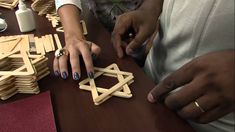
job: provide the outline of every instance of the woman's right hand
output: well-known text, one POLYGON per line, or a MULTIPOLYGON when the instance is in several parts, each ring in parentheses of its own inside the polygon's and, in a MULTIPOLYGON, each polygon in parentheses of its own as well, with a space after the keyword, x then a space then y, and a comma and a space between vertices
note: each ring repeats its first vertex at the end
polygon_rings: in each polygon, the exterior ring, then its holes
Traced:
POLYGON ((100 54, 101 50, 99 46, 89 41, 82 39, 81 40, 76 37, 66 38, 66 46, 63 48, 68 51, 68 55, 63 55, 57 58, 56 56, 54 59, 53 67, 54 69, 54 73, 56 76, 60 76, 64 79, 65 79, 69 76, 68 69, 68 62, 70 62, 72 71, 72 76, 74 80, 79 80, 81 76, 80 62, 80 58, 79 56, 81 55, 84 61, 88 77, 91 78, 95 77, 94 76, 94 70, 92 58, 96 57, 100 54))

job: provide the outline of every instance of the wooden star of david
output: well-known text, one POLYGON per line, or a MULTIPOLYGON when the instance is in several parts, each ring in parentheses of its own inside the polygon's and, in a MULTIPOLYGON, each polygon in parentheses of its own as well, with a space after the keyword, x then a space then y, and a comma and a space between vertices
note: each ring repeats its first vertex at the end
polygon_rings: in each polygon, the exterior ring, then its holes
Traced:
POLYGON ((0 99, 5 100, 18 93, 27 93, 36 94, 40 92, 39 88, 38 87, 37 81, 43 77, 44 77, 49 74, 49 72, 47 66, 47 59, 45 56, 39 55, 32 55, 28 53, 24 50, 16 50, 9 53, 2 55, 0 55, 0 99))
POLYGON ((84 80, 79 83, 79 87, 80 89, 90 91, 92 95, 93 100, 96 106, 97 105, 98 105, 109 99, 110 97, 115 96, 125 98, 131 98, 132 96, 130 89, 128 85, 129 85, 134 82, 133 78, 134 78, 133 74, 129 72, 120 71, 117 65, 115 64, 111 64, 111 65, 105 68, 99 68, 95 67, 95 72, 94 79, 90 79, 88 78, 84 80), (117 78, 119 82, 115 85, 113 86, 109 89, 98 87, 97 88, 95 82, 95 78, 96 78, 102 75, 111 77, 115 77, 117 78), (88 85, 85 84, 89 83, 88 84, 88 85), (100 92, 100 96, 99 94, 100 92))

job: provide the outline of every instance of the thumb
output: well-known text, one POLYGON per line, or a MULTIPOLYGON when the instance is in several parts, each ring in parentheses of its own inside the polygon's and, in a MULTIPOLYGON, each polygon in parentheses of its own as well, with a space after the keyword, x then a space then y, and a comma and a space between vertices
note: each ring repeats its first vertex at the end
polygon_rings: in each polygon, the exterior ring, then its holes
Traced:
POLYGON ((126 49, 126 53, 129 55, 131 54, 143 44, 147 38, 148 37, 147 32, 140 28, 140 29, 137 33, 136 35, 128 45, 126 49))

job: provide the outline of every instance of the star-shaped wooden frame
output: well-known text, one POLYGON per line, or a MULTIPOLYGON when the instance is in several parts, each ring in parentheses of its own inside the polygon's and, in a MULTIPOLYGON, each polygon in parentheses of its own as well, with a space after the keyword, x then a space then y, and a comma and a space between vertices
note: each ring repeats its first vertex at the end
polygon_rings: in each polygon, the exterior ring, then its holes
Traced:
POLYGON ((79 88, 83 90, 91 91, 93 100, 95 104, 95 105, 99 105, 110 98, 110 97, 115 96, 125 98, 131 98, 132 96, 130 89, 128 85, 129 85, 134 82, 133 78, 134 78, 133 74, 129 72, 120 71, 117 65, 118 64, 111 64, 111 65, 105 68, 99 68, 95 67, 95 72, 94 79, 88 79, 90 78, 88 78, 84 80, 79 83, 79 88), (96 87, 95 80, 93 80, 102 75, 109 76, 117 78, 119 82, 115 85, 113 86, 109 89, 98 87, 96 87), (85 84, 90 83, 87 85, 85 84), (100 95, 98 94, 99 92, 100 94, 100 95))
POLYGON ((18 93, 23 93, 36 94, 40 92, 37 82, 40 79, 44 77, 50 73, 48 68, 47 65, 47 59, 45 56, 41 55, 32 55, 23 50, 19 51, 20 50, 17 50, 10 53, 6 54, 0 56, 0 99, 5 100, 18 93), (11 66, 16 68, 11 69, 11 66))

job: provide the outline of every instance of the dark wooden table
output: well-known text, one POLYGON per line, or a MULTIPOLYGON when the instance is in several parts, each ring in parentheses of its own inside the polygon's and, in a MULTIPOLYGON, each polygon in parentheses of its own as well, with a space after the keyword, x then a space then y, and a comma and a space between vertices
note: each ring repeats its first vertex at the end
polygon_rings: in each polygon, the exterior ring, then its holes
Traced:
MULTIPOLYGON (((87 39, 96 43, 102 47, 102 55, 95 61, 95 66, 100 67, 105 67, 116 62, 121 70, 132 72, 135 77, 135 82, 130 86, 133 96, 131 99, 125 99, 114 97, 111 98, 107 101, 99 106, 95 106, 92 100, 91 93, 86 91, 83 91, 78 88, 78 81, 74 81, 71 76, 67 80, 63 80, 54 76, 52 68, 53 53, 48 54, 49 59, 48 64, 50 68, 51 74, 39 81, 39 85, 42 92, 49 90, 51 91, 51 96, 57 129, 58 131, 69 132, 148 132, 190 132, 194 131, 188 123, 181 119, 173 112, 162 105, 158 104, 152 104, 147 101, 146 97, 148 93, 155 85, 144 73, 141 68, 139 68, 131 58, 126 57, 123 59, 118 59, 110 41, 110 35, 94 17, 88 13, 85 18, 88 29, 88 34, 87 39)), ((6 19, 9 28, 4 33, 0 33, 0 36, 21 34, 19 30, 14 12, 6 9, 0 8, 1 15, 0 17, 6 19)), ((55 33, 55 31, 45 17, 38 16, 38 15, 34 13, 36 21, 36 31, 31 32, 38 36, 53 33, 55 33)), ((98 81, 98 86, 109 87, 115 84, 118 81, 108 78, 100 78, 98 81)), ((6 101, 0 101, 0 104, 11 102, 34 95, 18 94, 6 101)), ((82 65, 82 80, 87 77, 84 66, 82 65)), ((63 34, 59 34, 61 40, 64 41, 63 34)))

